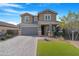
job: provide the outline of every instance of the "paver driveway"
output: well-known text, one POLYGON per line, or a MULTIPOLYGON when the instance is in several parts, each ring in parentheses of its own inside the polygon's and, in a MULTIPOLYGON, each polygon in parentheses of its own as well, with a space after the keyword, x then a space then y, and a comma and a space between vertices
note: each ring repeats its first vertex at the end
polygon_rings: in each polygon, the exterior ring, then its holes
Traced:
POLYGON ((37 46, 35 37, 27 36, 18 36, 16 37, 2 42, 0 42, 0 56, 35 56, 36 54, 36 44, 37 46))

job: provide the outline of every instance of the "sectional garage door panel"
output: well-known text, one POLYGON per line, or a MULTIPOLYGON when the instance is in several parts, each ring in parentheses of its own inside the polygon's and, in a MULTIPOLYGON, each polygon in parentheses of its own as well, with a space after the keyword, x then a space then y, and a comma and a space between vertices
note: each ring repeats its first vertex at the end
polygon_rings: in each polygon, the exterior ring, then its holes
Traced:
POLYGON ((36 35, 38 34, 37 30, 38 32, 37 27, 23 27, 21 31, 22 33, 22 35, 26 35, 30 36, 33 35, 31 36, 36 35))

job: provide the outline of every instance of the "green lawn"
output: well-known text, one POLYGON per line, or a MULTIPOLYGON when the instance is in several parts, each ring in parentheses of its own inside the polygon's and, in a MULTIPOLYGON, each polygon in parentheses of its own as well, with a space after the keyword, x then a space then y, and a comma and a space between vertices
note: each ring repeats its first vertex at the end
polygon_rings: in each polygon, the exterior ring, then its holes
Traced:
POLYGON ((67 42, 58 40, 47 41, 43 40, 38 40, 37 53, 38 56, 79 56, 79 48, 74 47, 74 46, 67 42))

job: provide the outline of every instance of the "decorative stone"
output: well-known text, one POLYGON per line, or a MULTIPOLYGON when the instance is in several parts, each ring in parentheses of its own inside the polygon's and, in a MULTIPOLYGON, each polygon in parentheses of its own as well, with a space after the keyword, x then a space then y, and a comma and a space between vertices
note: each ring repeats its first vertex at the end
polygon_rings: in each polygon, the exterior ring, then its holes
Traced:
POLYGON ((19 35, 21 35, 21 29, 17 32, 19 32, 19 35))
POLYGON ((48 36, 51 37, 51 33, 52 32, 48 31, 48 36))
POLYGON ((41 36, 41 31, 38 31, 38 36, 41 36))

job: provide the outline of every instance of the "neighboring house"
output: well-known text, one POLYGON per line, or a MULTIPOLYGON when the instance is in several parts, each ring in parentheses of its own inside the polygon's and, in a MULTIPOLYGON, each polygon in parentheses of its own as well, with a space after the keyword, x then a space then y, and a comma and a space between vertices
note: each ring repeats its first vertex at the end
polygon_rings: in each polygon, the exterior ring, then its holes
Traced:
POLYGON ((16 34, 18 34, 18 30, 19 30, 17 26, 15 25, 4 22, 0 21, 0 32, 1 32, 5 33, 9 31, 12 31, 16 34))
POLYGON ((58 14, 54 11, 49 10, 45 10, 41 12, 39 12, 37 16, 32 15, 28 13, 21 14, 21 23, 19 24, 20 32, 21 35, 32 35, 45 36, 52 36, 53 35, 52 31, 58 23, 56 20, 56 15, 58 14))

